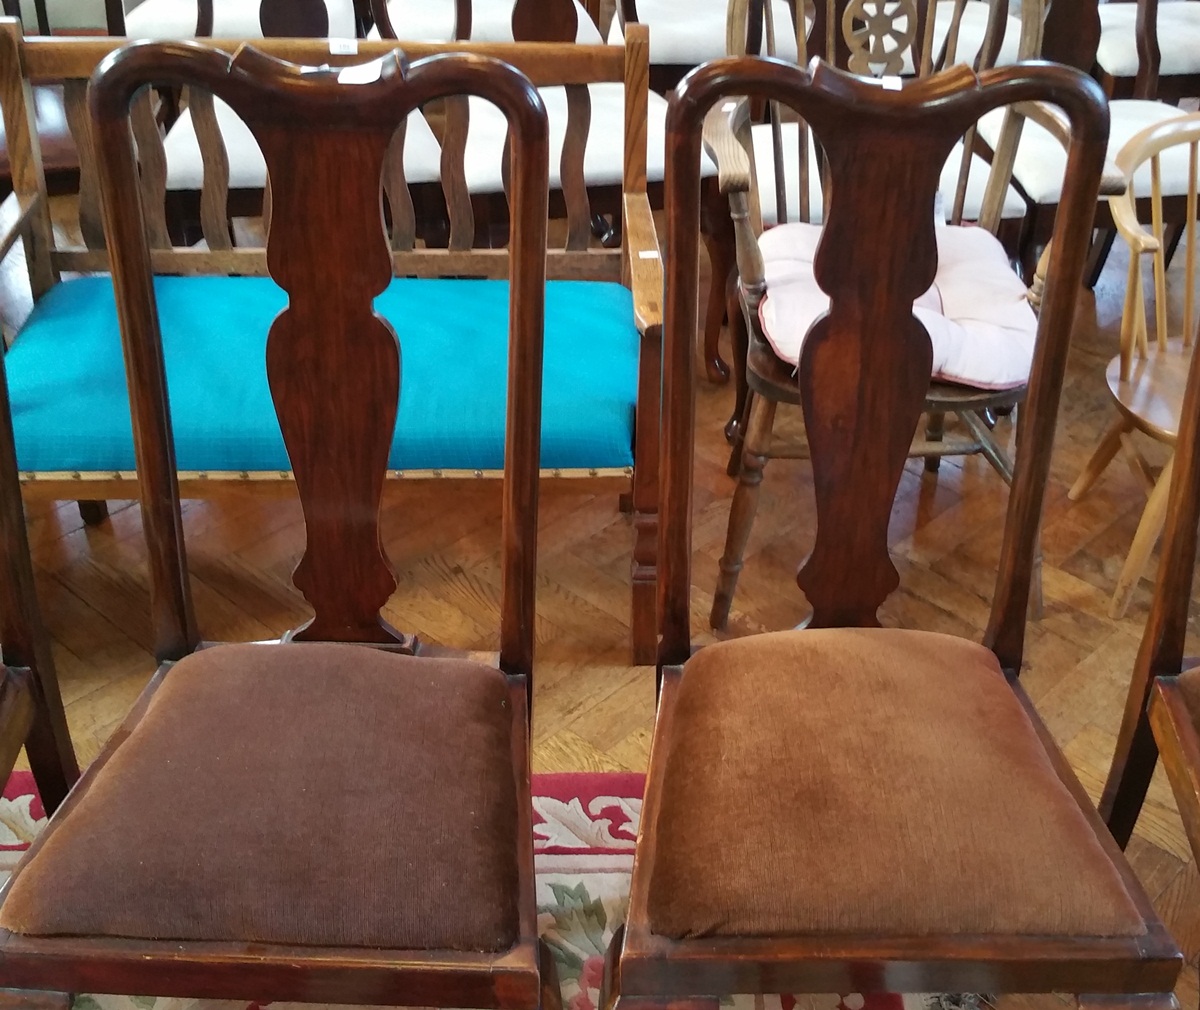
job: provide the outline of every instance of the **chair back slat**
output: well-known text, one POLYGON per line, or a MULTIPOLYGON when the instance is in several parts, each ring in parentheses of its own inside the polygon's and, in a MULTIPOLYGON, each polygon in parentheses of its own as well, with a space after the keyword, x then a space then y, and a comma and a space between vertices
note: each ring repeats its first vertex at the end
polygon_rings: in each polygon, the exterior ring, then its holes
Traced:
POLYGON ((391 217, 391 246, 394 252, 408 252, 414 248, 416 239, 416 219, 412 196, 405 177, 404 158, 404 148, 407 131, 407 118, 398 125, 385 157, 383 183, 391 217))
POLYGON ((170 571, 160 629, 171 646, 195 644, 185 580, 180 582, 184 553, 166 385, 140 188, 128 127, 138 89, 153 81, 206 88, 244 120, 263 152, 270 178, 273 210, 265 251, 271 275, 290 297, 267 336, 266 375, 306 521, 306 546, 292 579, 313 608, 313 620, 293 634, 296 639, 390 643, 405 641, 380 614, 397 582, 381 546, 380 505, 401 388, 401 337, 372 307, 393 277, 393 256, 379 209, 384 162, 399 126, 412 110, 451 95, 477 93, 501 107, 514 131, 514 235, 510 255, 509 368, 502 541, 501 665, 509 674, 531 672, 540 415, 548 148, 545 112, 529 79, 497 60, 453 56, 407 64, 398 52, 348 73, 333 68, 295 67, 243 46, 235 56, 194 44, 156 43, 127 48, 108 60, 94 81, 91 102, 119 313, 130 376, 138 468, 147 531, 156 579, 170 571))
POLYGON ((474 214, 466 177, 466 152, 470 118, 469 99, 462 95, 456 95, 443 100, 445 130, 442 140, 441 165, 441 181, 449 219, 449 250, 466 250, 472 248, 475 231, 474 214))
POLYGON ((827 158, 832 185, 814 265, 815 280, 829 297, 829 310, 814 322, 802 345, 797 378, 812 465, 817 520, 813 547, 797 578, 812 608, 811 626, 875 626, 879 606, 899 582, 889 553, 888 532, 894 498, 929 386, 932 352, 928 334, 913 314, 913 303, 933 282, 938 257, 933 211, 940 173, 957 139, 987 111, 1011 102, 1043 100, 1065 109, 1073 134, 1019 441, 987 643, 1007 670, 1019 670, 1035 551, 1071 326, 1088 247, 1108 132, 1107 101, 1096 83, 1079 72, 1056 66, 1013 67, 978 75, 963 67, 889 91, 819 64, 814 71, 743 58, 710 63, 688 77, 671 99, 667 135, 668 260, 665 317, 660 533, 660 664, 679 665, 690 656, 690 533, 695 402, 693 382, 700 182, 696 168, 701 124, 713 105, 732 95, 784 102, 810 125, 827 158), (872 197, 886 191, 885 205, 872 197))
POLYGON ((165 209, 167 185, 167 162, 151 93, 146 89, 134 102, 131 115, 133 133, 137 146, 140 178, 149 239, 152 248, 168 249, 172 244, 168 230, 165 209))
POLYGON ((1150 158, 1151 176, 1152 229, 1159 246, 1154 256, 1155 314, 1156 340, 1159 350, 1166 350, 1169 335, 1168 330, 1166 283, 1166 265, 1161 165, 1161 155, 1157 152, 1150 158))
POLYGON ((75 144, 79 159, 79 190, 78 194, 80 234, 86 247, 90 249, 103 249, 105 243, 98 184, 98 173, 91 134, 91 126, 87 111, 87 80, 72 79, 64 82, 64 101, 68 124, 75 144))
POLYGON ((569 250, 584 250, 588 248, 591 236, 591 213, 585 174, 585 156, 591 121, 591 101, 587 85, 567 85, 565 89, 567 108, 567 119, 560 164, 560 179, 568 220, 568 230, 565 247, 569 250))
POLYGON ((218 125, 213 96, 208 92, 198 88, 188 88, 186 95, 203 167, 202 183, 200 197, 200 216, 202 232, 209 250, 222 250, 232 248, 228 220, 228 205, 230 164, 225 144, 218 125))

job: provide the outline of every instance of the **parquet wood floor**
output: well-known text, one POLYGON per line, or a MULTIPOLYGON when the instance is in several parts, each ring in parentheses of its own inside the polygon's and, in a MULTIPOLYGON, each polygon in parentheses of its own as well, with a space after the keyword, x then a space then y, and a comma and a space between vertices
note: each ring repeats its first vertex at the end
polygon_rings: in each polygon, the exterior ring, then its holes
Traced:
MULTIPOLYGON (((1116 252, 1093 295, 1081 299, 1044 523, 1044 614, 1029 627, 1025 684, 1089 790, 1097 796, 1106 772, 1152 585, 1143 579, 1126 619, 1107 618, 1108 597, 1145 500, 1139 484, 1117 463, 1084 502, 1070 504, 1065 493, 1111 415, 1102 373, 1115 348, 1127 261, 1116 252)), ((534 770, 642 770, 647 760, 653 708, 653 671, 627 666, 629 521, 618 510, 616 492, 562 479, 544 483, 541 511, 534 770)), ((71 727, 82 761, 91 760, 153 671, 144 556, 137 505, 113 502, 111 519, 95 529, 83 527, 73 503, 30 502, 29 515, 39 594, 53 640, 71 727)), ((384 536, 401 581, 388 613, 394 623, 436 640, 473 648, 493 647, 498 595, 498 484, 426 482, 390 486, 385 507, 384 536)), ((910 462, 896 500, 891 536, 903 586, 884 607, 885 623, 977 636, 984 629, 1007 489, 982 458, 945 461, 936 477, 910 462)), ((247 640, 271 637, 302 619, 305 606, 288 581, 302 544, 301 512, 294 502, 250 488, 184 504, 196 603, 206 639, 247 640)), ((812 538, 813 516, 807 463, 776 460, 769 465, 729 635, 793 626, 806 612, 793 575, 812 538)), ((1200 884, 1169 789, 1159 776, 1130 849, 1135 865, 1190 959, 1178 993, 1184 1006, 1195 1005, 1200 947, 1200 884)), ((727 451, 721 430, 730 407, 730 389, 704 384, 699 391, 694 574, 694 626, 704 630, 734 484, 724 473, 727 451)), ((12 264, 0 276, 0 317, 12 324, 28 307, 12 264)))

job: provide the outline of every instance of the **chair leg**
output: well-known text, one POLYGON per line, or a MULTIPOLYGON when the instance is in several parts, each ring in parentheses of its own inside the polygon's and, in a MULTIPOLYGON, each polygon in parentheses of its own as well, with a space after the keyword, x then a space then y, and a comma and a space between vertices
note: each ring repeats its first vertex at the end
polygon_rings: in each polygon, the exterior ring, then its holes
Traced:
POLYGON ((1085 284, 1088 290, 1092 290, 1098 281, 1113 245, 1116 237, 1116 232, 1115 228, 1100 229, 1100 233, 1092 245, 1085 271, 1085 284))
POLYGON ((1125 615, 1134 590, 1144 573, 1151 554, 1164 525, 1169 495, 1170 477, 1173 467, 1173 457, 1164 467, 1151 493, 1141 518, 1127 557, 1118 577, 1108 615, 1113 619, 1119 619, 1125 615))
POLYGON ((1078 501, 1085 495, 1099 478, 1112 460, 1121 449, 1123 436, 1132 431, 1132 426, 1123 415, 1116 418, 1103 437, 1069 491, 1068 498, 1072 501, 1078 501))
POLYGON ((703 331, 703 358, 707 376, 710 382, 723 383, 729 378, 729 367, 721 357, 719 346, 721 328, 726 319, 732 328, 741 314, 735 301, 732 305, 727 297, 727 284, 736 273, 736 240, 727 203, 716 186, 707 186, 702 205, 702 223, 701 232, 710 262, 710 284, 703 331))
MULTIPOLYGON (((928 441, 939 442, 943 441, 945 416, 944 412, 930 411, 927 416, 927 422, 925 436, 928 441)), ((924 468, 926 472, 937 473, 940 467, 941 455, 929 455, 924 458, 924 468)))
POLYGON ((109 512, 106 500, 81 500, 77 502, 80 517, 86 525, 95 526, 104 522, 108 518, 109 512))
POLYGON ((724 553, 720 562, 718 582, 710 615, 710 624, 715 629, 722 629, 726 626, 739 575, 743 565, 743 557, 756 512, 763 471, 768 455, 777 403, 764 396, 756 396, 752 404, 738 485, 733 497, 724 553))

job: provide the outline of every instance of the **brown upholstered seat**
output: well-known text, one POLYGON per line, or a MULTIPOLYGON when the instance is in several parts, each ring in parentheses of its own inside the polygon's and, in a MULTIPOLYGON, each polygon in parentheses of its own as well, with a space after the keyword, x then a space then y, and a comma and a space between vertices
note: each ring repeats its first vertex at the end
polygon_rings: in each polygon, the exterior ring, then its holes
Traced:
POLYGON ((653 932, 671 937, 837 935, 903 936, 957 934, 1132 936, 1144 933, 1143 921, 1112 865, 1054 770, 1027 717, 989 650, 963 639, 922 632, 873 629, 777 632, 705 647, 685 666, 679 687, 657 820, 656 856, 650 867, 649 915, 653 932))
POLYGON ((518 938, 517 798, 512 755, 512 715, 506 678, 496 670, 469 661, 416 659, 353 645, 220 646, 191 655, 171 669, 136 729, 98 773, 75 809, 53 821, 44 844, 22 870, 0 912, 0 926, 19 933, 261 942, 402 949, 505 950, 518 938))

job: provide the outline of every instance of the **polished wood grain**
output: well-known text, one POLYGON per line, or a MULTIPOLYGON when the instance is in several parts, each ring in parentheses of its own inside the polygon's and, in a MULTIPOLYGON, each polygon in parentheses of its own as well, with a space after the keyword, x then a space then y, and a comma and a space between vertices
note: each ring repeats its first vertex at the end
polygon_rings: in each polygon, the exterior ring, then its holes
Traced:
MULTIPOLYGON (((1107 131, 1104 101, 1094 82, 1063 68, 1019 68, 976 75, 964 70, 889 94, 821 65, 814 73, 743 59, 714 62, 691 76, 674 98, 668 120, 668 262, 665 334, 663 463, 662 467, 660 700, 627 920, 602 1004, 607 1008, 664 1006, 676 999, 712 1005, 723 992, 863 992, 892 987, 913 991, 1057 991, 1119 994, 1122 1006, 1168 1006, 1181 960, 1162 924, 1016 680, 1022 665, 1032 568, 1067 355, 1067 338, 1082 275, 1107 131), (891 562, 884 531, 908 444, 897 437, 883 466, 853 465, 885 453, 857 438, 881 435, 872 422, 873 399, 881 398, 906 427, 915 426, 925 381, 893 367, 869 368, 892 342, 902 349, 922 336, 911 324, 911 291, 927 283, 935 265, 932 210, 936 179, 951 143, 986 107, 1039 95, 1068 111, 1073 132, 1069 177, 1039 320, 1039 338, 997 567, 996 588, 984 641, 1011 677, 1017 699, 1038 728, 1051 761, 1130 890, 1146 923, 1146 935, 1135 940, 974 936, 729 938, 674 941, 652 933, 648 916, 649 874, 660 839, 655 821, 672 733, 687 731, 675 726, 679 678, 693 648, 690 629, 695 401, 694 386, 699 190, 695 167, 707 111, 731 94, 786 101, 811 122, 823 142, 832 133, 833 200, 816 270, 832 301, 805 353, 831 390, 803 390, 812 447, 816 521, 814 549, 807 564, 833 586, 806 583, 815 624, 874 625, 879 594, 891 562), (847 227, 864 198, 845 180, 867 181, 860 150, 845 134, 888 138, 889 161, 902 166, 907 185, 895 191, 894 204, 912 203, 915 233, 890 240, 877 220, 866 246, 876 253, 897 244, 910 254, 892 259, 885 278, 868 287, 834 279, 835 267, 854 277, 849 250, 866 236, 847 227), (837 555, 833 543, 848 570, 886 575, 858 580, 857 596, 834 566, 837 555), (906 154, 893 126, 901 117, 914 153, 906 154), (827 506, 842 501, 847 486, 859 492, 840 512, 827 506)), ((904 222, 909 211, 893 205, 890 215, 904 222)))
MULTIPOLYGON (((164 43, 127 49, 106 64, 89 96, 130 388, 150 573, 154 650, 160 659, 175 659, 199 646, 190 588, 142 193, 130 122, 139 95, 150 82, 207 88, 244 116, 276 172, 276 209, 267 236, 268 266, 291 300, 271 329, 266 366, 278 417, 291 455, 306 528, 306 545, 293 580, 313 606, 312 618, 286 637, 391 645, 414 655, 427 651, 413 636, 398 637, 378 611, 397 583, 380 537, 380 501, 397 402, 399 359, 396 333, 372 311, 372 299, 392 278, 392 254, 378 206, 383 162, 398 123, 416 106, 467 90, 485 95, 506 113, 514 139, 513 219, 506 466, 502 490, 498 665, 510 681, 513 787, 521 797, 516 828, 519 865, 519 939, 510 951, 489 954, 285 947, 228 943, 164 943, 93 937, 0 936, 0 969, 10 986, 40 990, 237 998, 391 1002, 522 1010, 558 1003, 537 934, 533 883, 528 700, 532 675, 548 152, 548 125, 531 83, 500 62, 454 57, 405 66, 397 57, 376 64, 371 83, 344 83, 336 70, 287 66, 245 47, 235 56, 202 46, 164 43), (326 258, 338 249, 336 268, 326 258)), ((31 859, 70 817, 139 721, 171 668, 165 663, 31 851, 31 859)), ((15 476, 10 437, 7 467, 15 476)))

